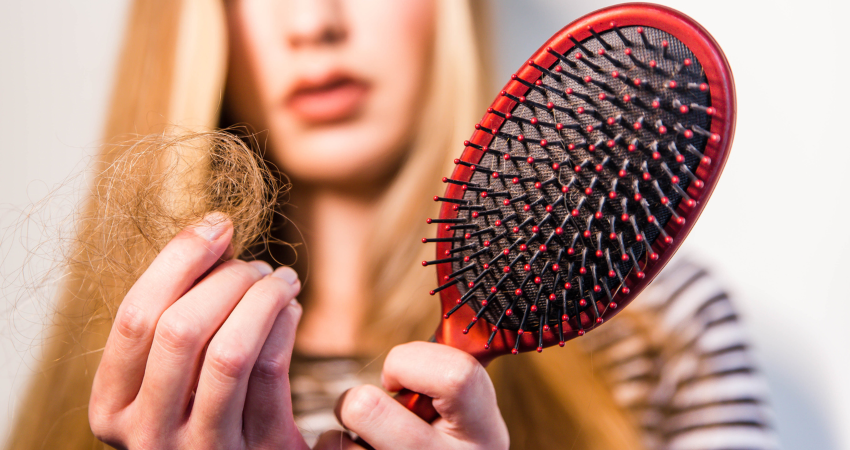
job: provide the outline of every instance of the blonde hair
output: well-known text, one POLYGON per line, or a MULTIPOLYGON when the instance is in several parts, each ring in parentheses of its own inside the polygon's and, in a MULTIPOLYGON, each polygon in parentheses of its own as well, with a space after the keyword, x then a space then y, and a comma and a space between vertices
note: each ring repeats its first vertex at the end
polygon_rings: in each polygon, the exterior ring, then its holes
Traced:
MULTIPOLYGON (((269 210, 281 188, 242 142, 213 131, 217 123, 226 69, 226 29, 222 2, 203 0, 136 0, 132 8, 105 130, 108 140, 97 162, 92 192, 81 209, 75 247, 44 348, 41 366, 23 399, 7 447, 11 449, 65 448, 69 449, 102 448, 90 432, 86 411, 93 377, 117 307, 132 282, 145 269, 158 250, 182 225, 215 208, 231 215, 237 225, 239 252, 258 237, 268 236, 268 217, 251 216, 252 212, 269 210), (123 203, 133 205, 133 198, 153 199, 155 203, 130 211, 114 209, 114 197, 104 195, 117 181, 137 178, 123 203), (225 151, 239 156, 225 161, 242 166, 233 173, 249 173, 245 181, 232 183, 232 166, 216 164, 215 157, 225 151), (133 145, 119 145, 132 135, 156 135, 160 138, 137 139, 133 145), (209 196, 216 188, 229 194, 209 196), (244 198, 244 203, 221 199, 244 198)), ((453 159, 483 113, 492 91, 486 83, 483 41, 485 15, 478 1, 439 0, 430 81, 407 159, 383 196, 374 238, 394 245, 374 245, 366 263, 375 270, 370 276, 369 319, 362 332, 364 347, 378 354, 392 344, 429 337, 439 318, 439 302, 426 294, 435 281, 433 273, 414 262, 430 258, 433 248, 421 245, 418 239, 431 233, 423 219, 438 212, 426 199, 444 189, 439 177, 451 173, 453 159), (415 214, 407 214, 399 205, 427 204, 415 214)), ((615 403, 602 381, 594 375, 589 359, 572 345, 564 349, 498 362, 489 367, 515 447, 574 445, 582 449, 639 448, 637 428, 615 403)))

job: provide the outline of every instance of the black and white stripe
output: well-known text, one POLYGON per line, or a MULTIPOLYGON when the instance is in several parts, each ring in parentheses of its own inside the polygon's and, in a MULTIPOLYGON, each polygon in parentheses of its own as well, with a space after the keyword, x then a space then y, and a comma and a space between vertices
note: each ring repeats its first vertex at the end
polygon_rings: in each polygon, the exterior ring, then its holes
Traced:
POLYGON ((779 445, 773 428, 766 384, 757 370, 746 335, 728 295, 704 269, 691 263, 681 262, 670 266, 629 306, 630 312, 613 319, 613 324, 595 331, 579 341, 592 354, 596 367, 603 367, 616 400, 631 411, 644 432, 646 447, 650 449, 691 450, 776 449, 779 445))

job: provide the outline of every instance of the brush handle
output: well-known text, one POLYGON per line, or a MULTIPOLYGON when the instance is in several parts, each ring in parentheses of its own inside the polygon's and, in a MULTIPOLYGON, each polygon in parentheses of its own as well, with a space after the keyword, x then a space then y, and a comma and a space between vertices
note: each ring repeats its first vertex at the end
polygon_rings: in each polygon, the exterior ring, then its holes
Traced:
POLYGON ((428 423, 431 423, 440 416, 434 408, 432 402, 432 398, 426 395, 414 392, 407 389, 403 389, 396 394, 395 399, 400 403, 419 417, 428 423))

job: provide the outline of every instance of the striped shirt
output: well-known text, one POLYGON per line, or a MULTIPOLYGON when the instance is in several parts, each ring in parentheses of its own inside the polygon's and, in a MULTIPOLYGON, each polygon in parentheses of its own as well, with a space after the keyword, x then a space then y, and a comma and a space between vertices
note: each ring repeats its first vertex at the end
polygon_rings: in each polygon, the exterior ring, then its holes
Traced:
POLYGON ((767 385, 757 370, 744 329, 727 293, 703 268, 691 263, 680 261, 669 265, 629 308, 633 314, 619 316, 610 325, 595 331, 592 339, 580 340, 585 349, 592 352, 597 365, 603 366, 616 401, 631 412, 642 428, 646 449, 687 450, 779 449, 777 436, 771 426, 772 418, 767 385))

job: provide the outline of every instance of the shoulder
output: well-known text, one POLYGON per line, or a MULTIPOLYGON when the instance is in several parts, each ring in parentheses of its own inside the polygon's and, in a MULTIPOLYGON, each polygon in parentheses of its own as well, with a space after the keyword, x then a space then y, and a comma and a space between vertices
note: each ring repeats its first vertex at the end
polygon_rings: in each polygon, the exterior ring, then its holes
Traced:
POLYGON ((656 280, 624 311, 607 326, 588 334, 581 344, 596 360, 595 367, 602 367, 617 402, 630 410, 641 427, 650 448, 743 448, 766 449, 779 447, 772 429, 768 389, 758 370, 744 326, 726 289, 704 267, 689 261, 680 260, 670 264, 656 280))

